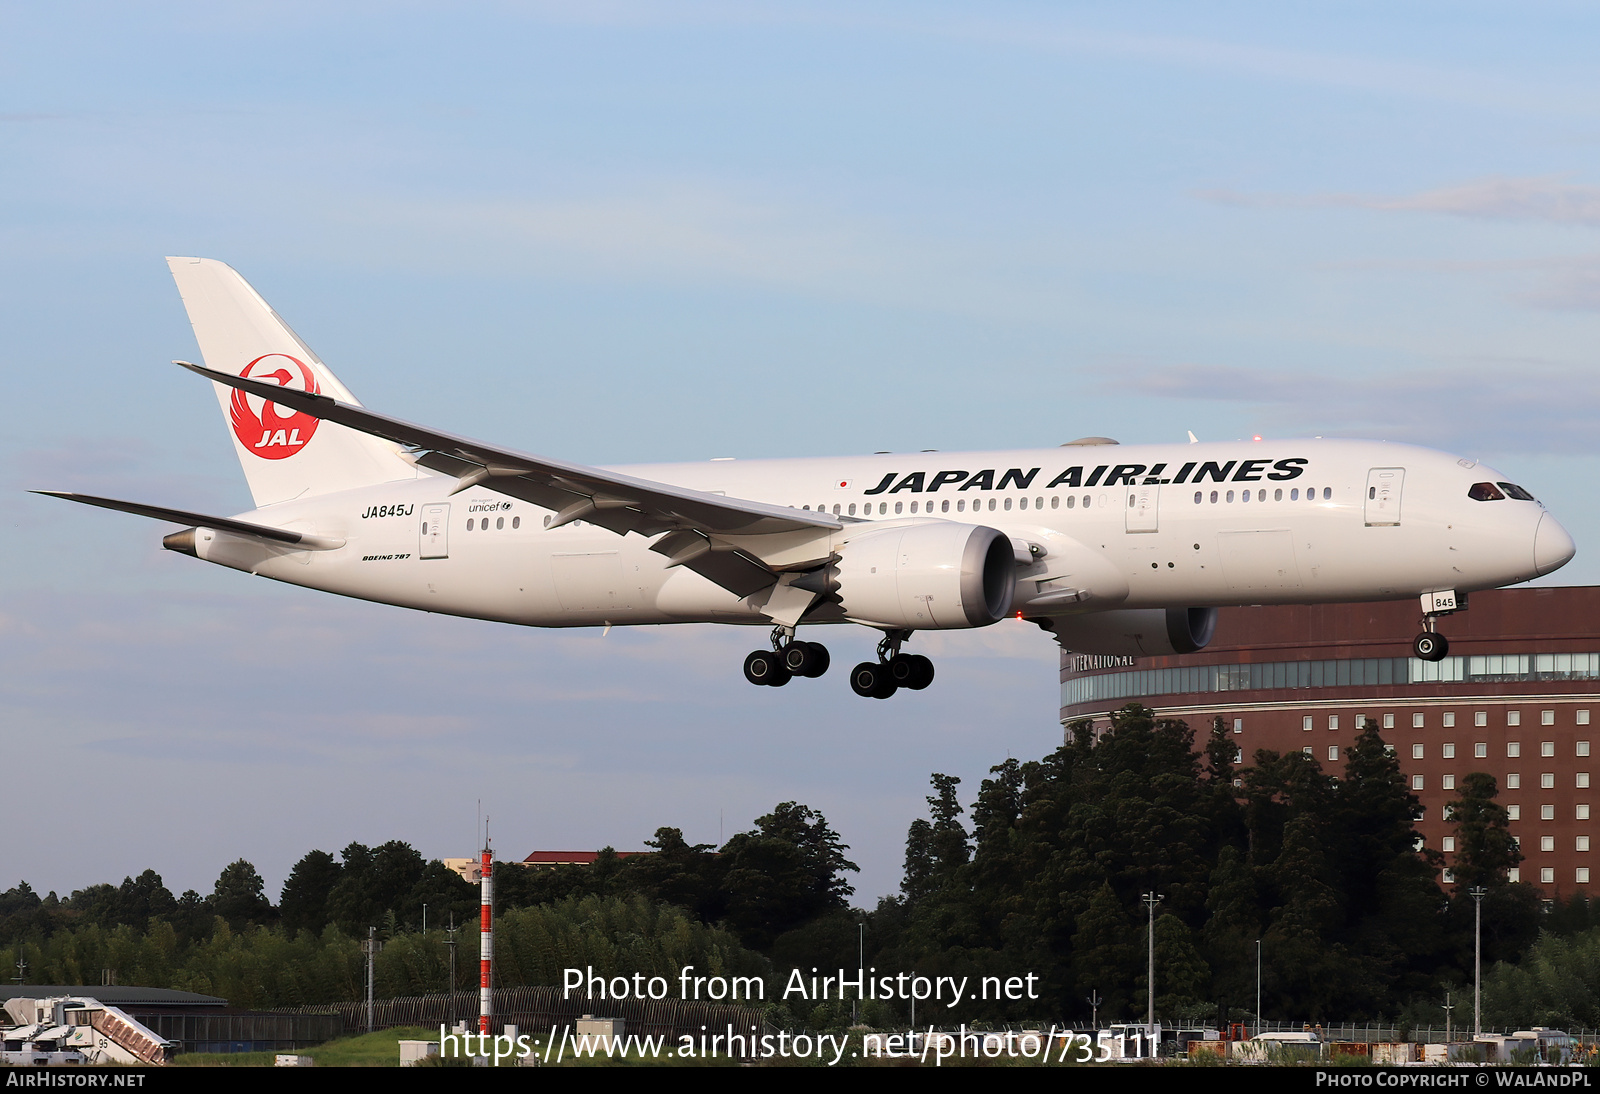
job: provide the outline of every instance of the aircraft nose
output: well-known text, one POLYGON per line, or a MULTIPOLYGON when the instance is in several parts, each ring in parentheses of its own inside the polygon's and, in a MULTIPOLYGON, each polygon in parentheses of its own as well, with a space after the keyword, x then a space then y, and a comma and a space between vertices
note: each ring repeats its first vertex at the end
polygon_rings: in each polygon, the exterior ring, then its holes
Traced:
POLYGON ((1575 545, 1570 535, 1560 523, 1547 512, 1542 514, 1536 530, 1534 544, 1534 558, 1536 573, 1541 576, 1560 568, 1575 555, 1575 545))

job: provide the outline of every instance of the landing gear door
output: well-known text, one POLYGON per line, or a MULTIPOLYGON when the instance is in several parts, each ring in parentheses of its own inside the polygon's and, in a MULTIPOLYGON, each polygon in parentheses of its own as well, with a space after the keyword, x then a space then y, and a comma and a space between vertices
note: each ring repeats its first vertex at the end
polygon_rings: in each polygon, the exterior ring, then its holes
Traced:
POLYGON ((1401 505, 1404 468, 1374 468, 1369 471, 1364 504, 1365 524, 1370 527, 1383 526, 1398 526, 1401 522, 1401 505))
POLYGON ((448 557, 447 533, 448 529, 449 504, 435 504, 423 506, 421 518, 419 558, 424 559, 440 559, 448 557))
POLYGON ((1153 533, 1159 530, 1158 517, 1159 485, 1133 485, 1128 488, 1125 529, 1127 533, 1153 533))

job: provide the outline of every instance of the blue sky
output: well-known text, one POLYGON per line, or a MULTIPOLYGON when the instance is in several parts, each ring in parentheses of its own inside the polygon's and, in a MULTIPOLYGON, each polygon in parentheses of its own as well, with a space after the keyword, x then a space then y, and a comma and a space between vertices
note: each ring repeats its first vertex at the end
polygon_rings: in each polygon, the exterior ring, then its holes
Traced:
MULTIPOLYGON (((162 255, 214 256, 240 269, 369 406, 528 450, 596 463, 1054 444, 1089 433, 1142 441, 1323 434, 1419 441, 1489 461, 1545 499, 1580 543, 1560 583, 1595 582, 1596 348, 1600 343, 1600 14, 1581 4, 249 4, 0 4, 0 316, 9 422, 1 434, 10 536, 0 587, 0 701, 9 836, 0 881, 66 890, 154 867, 174 886, 207 889, 226 862, 248 856, 275 888, 304 851, 402 837, 432 856, 469 854, 480 797, 506 851, 639 845, 660 824, 713 843, 784 799, 823 809, 862 866, 858 899, 890 892, 931 771, 961 775, 968 800, 991 763, 1040 756, 1059 740, 1053 645, 1023 624, 918 642, 940 665, 933 689, 883 703, 857 701, 837 674, 774 691, 748 688, 737 668, 758 634, 702 628, 552 633, 417 615, 272 585, 159 550, 161 525, 26 495, 26 488, 81 489, 215 511, 249 506, 211 391, 167 362, 196 350, 162 255)), ((836 662, 867 656, 869 637, 830 634, 836 662)))

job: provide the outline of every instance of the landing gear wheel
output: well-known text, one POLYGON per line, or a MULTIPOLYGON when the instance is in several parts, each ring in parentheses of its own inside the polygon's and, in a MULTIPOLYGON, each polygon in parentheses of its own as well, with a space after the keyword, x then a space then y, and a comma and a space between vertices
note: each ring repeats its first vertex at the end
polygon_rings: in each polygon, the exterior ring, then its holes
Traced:
POLYGON ((889 666, 880 662, 864 662, 859 664, 852 670, 850 680, 851 686, 855 693, 863 697, 886 699, 895 693, 897 686, 889 671, 889 666))
POLYGON ((927 657, 917 654, 897 654, 888 663, 889 672, 897 687, 903 687, 913 690, 922 690, 932 683, 935 672, 933 664, 927 657))
POLYGON ((745 661, 743 670, 747 680, 753 684, 769 686, 782 686, 788 683, 791 674, 784 668, 777 654, 771 651, 758 650, 750 654, 745 661))
POLYGON ((1422 660, 1430 662, 1440 662, 1447 656, 1449 645, 1444 635, 1433 632, 1424 632, 1417 635, 1413 642, 1413 651, 1415 656, 1422 660))
POLYGON ((782 665, 791 675, 813 678, 822 676, 828 669, 830 662, 830 656, 826 647, 820 644, 795 640, 783 648, 780 654, 782 665))

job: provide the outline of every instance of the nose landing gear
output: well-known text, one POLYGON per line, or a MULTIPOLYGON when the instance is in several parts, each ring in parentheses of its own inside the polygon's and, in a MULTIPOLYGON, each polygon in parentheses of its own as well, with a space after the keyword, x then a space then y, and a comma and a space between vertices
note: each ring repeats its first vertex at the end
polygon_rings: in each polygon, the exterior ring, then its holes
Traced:
POLYGON ((759 650, 752 652, 745 660, 743 673, 751 684, 777 687, 786 685, 794 676, 813 678, 819 677, 827 671, 831 660, 828 651, 822 644, 797 640, 791 628, 777 627, 772 633, 772 651, 759 650))
POLYGON ((889 631, 878 647, 878 662, 862 662, 851 672, 851 686, 858 696, 885 699, 901 688, 921 690, 931 684, 935 674, 933 663, 923 655, 899 653, 900 644, 909 636, 909 631, 889 631))
POLYGON ((1437 632, 1436 627, 1438 618, 1467 608, 1465 594, 1458 596, 1453 590, 1423 594, 1421 598, 1423 631, 1413 639, 1413 654, 1419 659, 1430 662, 1440 662, 1448 655, 1449 643, 1445 636, 1437 632))

